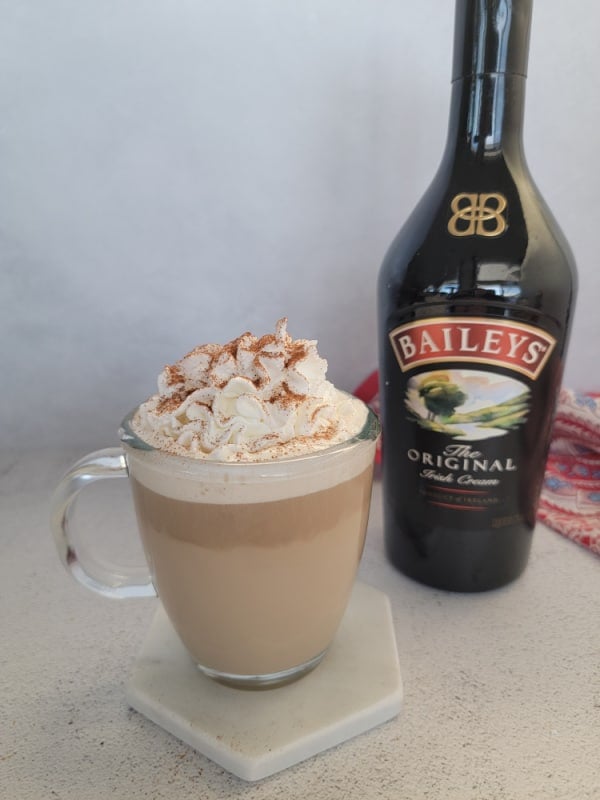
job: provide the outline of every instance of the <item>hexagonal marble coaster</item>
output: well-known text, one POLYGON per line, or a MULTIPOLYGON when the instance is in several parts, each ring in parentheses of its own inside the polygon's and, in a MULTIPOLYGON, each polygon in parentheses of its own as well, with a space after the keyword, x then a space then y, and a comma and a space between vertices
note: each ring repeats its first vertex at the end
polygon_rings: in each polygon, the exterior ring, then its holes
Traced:
POLYGON ((401 709, 403 691, 389 601, 385 594, 357 581, 343 620, 328 653, 316 669, 296 682, 281 687, 256 691, 235 689, 217 683, 198 672, 161 607, 157 611, 126 688, 126 697, 132 707, 169 732, 242 779, 255 781, 282 770, 395 717, 401 709))

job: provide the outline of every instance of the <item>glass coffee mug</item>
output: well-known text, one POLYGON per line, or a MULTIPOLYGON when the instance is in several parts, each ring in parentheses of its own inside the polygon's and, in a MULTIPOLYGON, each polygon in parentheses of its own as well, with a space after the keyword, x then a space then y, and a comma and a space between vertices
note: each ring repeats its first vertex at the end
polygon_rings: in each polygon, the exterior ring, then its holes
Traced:
POLYGON ((345 442, 307 455, 262 462, 222 462, 173 455, 156 449, 140 439, 130 426, 134 411, 121 423, 120 436, 122 446, 93 452, 74 464, 59 484, 52 500, 52 527, 61 560, 74 577, 87 588, 109 597, 122 598, 158 595, 171 622, 197 666, 205 674, 229 685, 255 687, 278 685, 304 675, 321 661, 335 634, 346 608, 363 549, 370 503, 375 450, 380 428, 376 416, 369 410, 363 430, 345 442), (70 515, 78 492, 89 483, 105 478, 129 476, 138 524, 147 564, 143 569, 124 568, 109 574, 91 549, 84 546, 70 515))

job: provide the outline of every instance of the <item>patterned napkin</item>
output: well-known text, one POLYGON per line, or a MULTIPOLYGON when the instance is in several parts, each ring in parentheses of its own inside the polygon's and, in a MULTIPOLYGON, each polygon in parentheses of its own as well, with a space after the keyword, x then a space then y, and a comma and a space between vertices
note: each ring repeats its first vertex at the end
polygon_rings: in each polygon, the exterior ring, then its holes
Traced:
POLYGON ((577 393, 564 388, 560 394, 543 489, 537 517, 549 526, 600 555, 600 394, 590 393, 577 393))
MULTIPOLYGON (((600 555, 600 393, 577 393, 564 388, 560 394, 553 430, 551 445, 538 513, 538 518, 551 528, 600 555)), ((378 375, 375 370, 355 389, 355 394, 372 407, 375 412, 379 413, 378 375)), ((381 452, 376 457, 381 460, 381 452)))

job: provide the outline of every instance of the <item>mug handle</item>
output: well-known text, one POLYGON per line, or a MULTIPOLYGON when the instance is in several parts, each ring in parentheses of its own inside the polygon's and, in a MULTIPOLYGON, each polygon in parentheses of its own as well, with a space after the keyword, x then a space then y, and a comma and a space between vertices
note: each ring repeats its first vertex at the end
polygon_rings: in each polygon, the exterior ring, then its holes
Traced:
POLYGON ((147 566, 108 569, 87 552, 78 540, 75 526, 71 525, 70 516, 75 500, 82 489, 93 482, 109 478, 128 478, 128 470, 124 450, 118 446, 92 452, 75 463, 66 473, 56 489, 51 502, 51 525, 59 555, 63 564, 76 580, 85 587, 105 596, 113 598, 156 597, 156 592, 147 566), (94 575, 103 575, 101 579, 94 575))

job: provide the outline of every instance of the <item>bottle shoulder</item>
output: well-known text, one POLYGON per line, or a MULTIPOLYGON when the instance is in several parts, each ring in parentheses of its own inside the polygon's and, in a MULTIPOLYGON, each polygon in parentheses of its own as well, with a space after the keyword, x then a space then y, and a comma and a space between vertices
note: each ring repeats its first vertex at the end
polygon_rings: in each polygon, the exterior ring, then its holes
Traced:
POLYGON ((512 165, 503 157, 485 163, 443 165, 388 249, 379 274, 379 301, 397 306, 471 298, 538 307, 546 305, 554 316, 562 316, 565 303, 571 303, 577 284, 575 263, 571 249, 522 160, 512 165))

